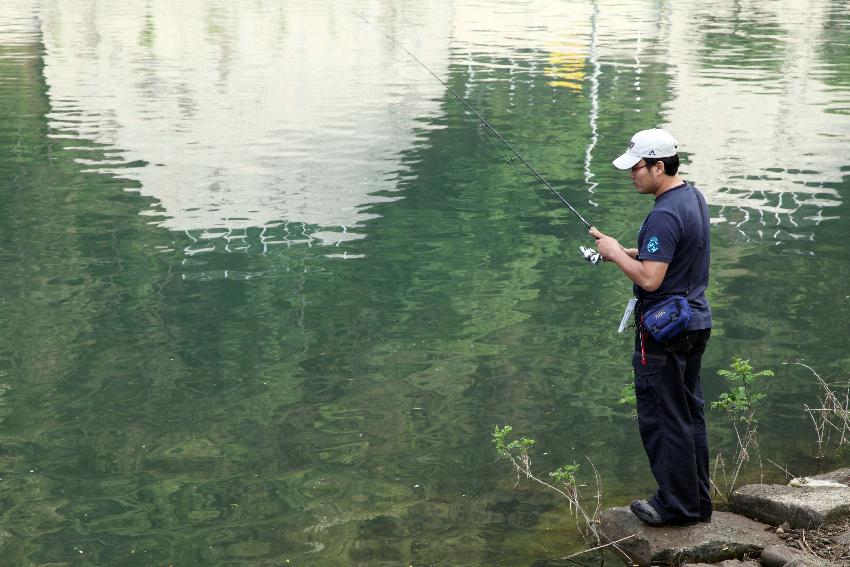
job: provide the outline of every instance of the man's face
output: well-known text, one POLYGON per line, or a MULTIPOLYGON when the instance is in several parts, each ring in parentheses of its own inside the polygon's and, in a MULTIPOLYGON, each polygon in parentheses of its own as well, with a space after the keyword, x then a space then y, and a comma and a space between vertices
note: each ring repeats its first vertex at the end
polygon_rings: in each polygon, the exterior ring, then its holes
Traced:
POLYGON ((633 183, 639 193, 644 194, 653 194, 657 191, 659 176, 657 171, 657 167, 660 162, 657 162, 650 167, 642 158, 638 163, 633 166, 630 171, 630 175, 633 183))

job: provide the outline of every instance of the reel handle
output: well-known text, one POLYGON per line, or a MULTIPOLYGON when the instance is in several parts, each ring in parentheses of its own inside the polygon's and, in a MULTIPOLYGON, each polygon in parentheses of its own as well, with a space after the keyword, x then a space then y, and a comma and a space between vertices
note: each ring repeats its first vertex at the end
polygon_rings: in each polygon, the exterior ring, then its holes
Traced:
POLYGON ((579 249, 581 255, 589 262, 594 266, 599 264, 603 259, 600 253, 591 248, 583 246, 580 246, 579 249))

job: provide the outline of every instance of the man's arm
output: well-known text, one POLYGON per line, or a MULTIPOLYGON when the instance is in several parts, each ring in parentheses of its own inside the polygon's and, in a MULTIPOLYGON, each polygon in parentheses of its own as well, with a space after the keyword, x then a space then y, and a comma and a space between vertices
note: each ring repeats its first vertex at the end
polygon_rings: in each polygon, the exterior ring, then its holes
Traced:
POLYGON ((624 249, 617 240, 600 232, 592 227, 589 232, 596 240, 597 249, 605 260, 613 262, 621 269, 626 276, 643 289, 649 292, 657 290, 666 275, 668 264, 664 262, 636 259, 637 249, 624 249))

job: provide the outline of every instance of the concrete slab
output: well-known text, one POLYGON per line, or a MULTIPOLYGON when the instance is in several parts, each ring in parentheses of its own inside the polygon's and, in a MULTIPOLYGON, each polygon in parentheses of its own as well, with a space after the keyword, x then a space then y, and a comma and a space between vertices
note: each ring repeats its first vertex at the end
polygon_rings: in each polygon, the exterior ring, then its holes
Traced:
POLYGON ((787 521, 792 528, 812 529, 824 524, 834 523, 850 517, 850 487, 792 487, 780 485, 769 485, 755 484, 741 487, 733 492, 731 498, 732 511, 769 524, 777 526, 787 521))
POLYGON ((780 543, 779 537, 767 530, 768 526, 736 514, 715 511, 711 524, 702 523, 685 527, 651 527, 640 522, 626 506, 604 510, 599 527, 609 542, 634 534, 631 538, 618 543, 625 560, 641 566, 647 566, 651 564, 712 563, 759 554, 763 548, 780 543))

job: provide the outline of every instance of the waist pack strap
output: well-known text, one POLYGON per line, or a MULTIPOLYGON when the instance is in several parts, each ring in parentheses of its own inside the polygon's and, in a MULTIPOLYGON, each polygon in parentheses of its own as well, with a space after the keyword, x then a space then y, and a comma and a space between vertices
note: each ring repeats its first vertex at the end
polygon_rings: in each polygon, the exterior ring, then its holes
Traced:
POLYGON ((687 288, 685 294, 686 299, 694 287, 694 270, 697 260, 703 257, 701 253, 704 247, 705 239, 705 232, 706 228, 704 224, 704 218, 705 212, 702 200, 700 198, 698 190, 694 186, 693 192, 699 208, 700 214, 700 237, 697 254, 696 253, 688 269, 687 288))

